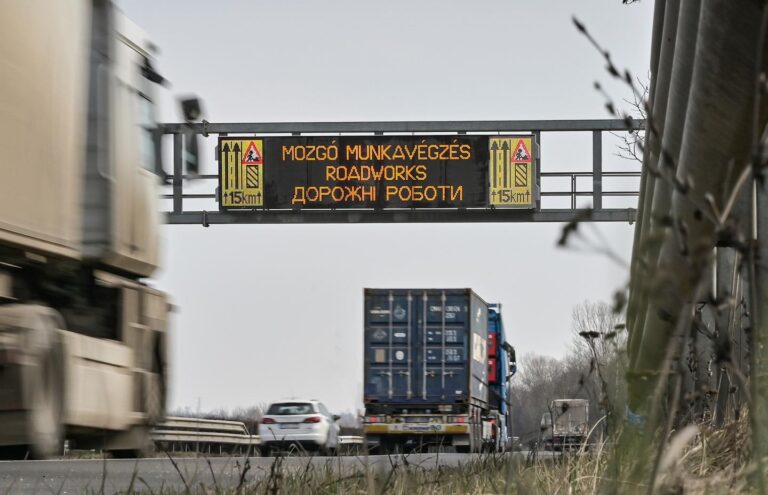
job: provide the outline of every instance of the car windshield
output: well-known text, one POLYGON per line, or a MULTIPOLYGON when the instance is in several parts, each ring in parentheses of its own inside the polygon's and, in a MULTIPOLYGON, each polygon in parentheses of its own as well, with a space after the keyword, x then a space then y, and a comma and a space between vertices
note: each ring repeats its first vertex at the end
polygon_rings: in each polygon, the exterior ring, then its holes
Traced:
POLYGON ((267 411, 267 415, 300 415, 311 414, 315 412, 311 403, 277 403, 271 405, 267 411))

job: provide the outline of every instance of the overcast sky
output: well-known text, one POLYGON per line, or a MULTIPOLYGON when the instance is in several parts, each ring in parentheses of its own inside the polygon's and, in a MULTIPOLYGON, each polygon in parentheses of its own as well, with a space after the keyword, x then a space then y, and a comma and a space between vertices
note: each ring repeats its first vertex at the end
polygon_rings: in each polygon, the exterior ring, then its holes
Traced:
MULTIPOLYGON (((653 1, 624 6, 620 0, 370 1, 121 0, 124 11, 147 32, 160 49, 156 68, 173 84, 158 101, 161 121, 179 121, 174 97, 193 92, 203 97, 206 117, 211 122, 541 119, 607 118, 603 97, 592 88, 599 79, 618 102, 631 95, 625 86, 610 82, 597 53, 571 24, 575 14, 611 52, 616 63, 647 80, 653 1)), ((168 291, 180 310, 173 316, 172 387, 171 406, 207 410, 252 405, 290 396, 321 399, 336 411, 359 409, 362 399, 362 288, 367 287, 471 287, 488 302, 501 302, 509 340, 521 354, 533 352, 561 357, 570 345, 572 308, 584 301, 606 300, 626 282, 627 268, 591 251, 555 248, 561 224, 446 224, 442 225, 388 225, 168 226, 164 227, 164 269, 156 276, 156 285, 168 291)), ((542 170, 590 170, 590 135, 544 135, 541 145, 542 170)), ((627 224, 597 224, 589 237, 601 236, 624 259, 629 260, 633 227, 627 224)), ((615 157, 614 141, 605 136, 605 169, 636 170, 635 164, 615 157)), ((207 139, 204 172, 214 173, 214 137, 207 139)))

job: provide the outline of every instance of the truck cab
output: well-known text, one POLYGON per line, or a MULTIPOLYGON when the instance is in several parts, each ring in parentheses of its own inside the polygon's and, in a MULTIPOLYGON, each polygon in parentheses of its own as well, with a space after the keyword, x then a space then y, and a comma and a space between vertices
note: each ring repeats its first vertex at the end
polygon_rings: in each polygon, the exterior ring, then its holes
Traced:
POLYGON ((168 305, 166 295, 146 283, 159 265, 159 230, 162 222, 159 205, 161 154, 157 139, 154 102, 162 78, 152 67, 154 48, 145 33, 123 16, 109 0, 65 0, 44 2, 3 2, 0 7, 0 146, 4 151, 0 164, 4 179, 0 184, 0 455, 7 457, 49 457, 59 452, 65 438, 78 447, 107 449, 118 455, 138 452, 149 446, 148 428, 164 417, 167 386, 167 335, 168 305))
POLYGON ((549 412, 544 416, 549 416, 549 423, 551 430, 552 448, 557 451, 562 451, 585 448, 588 440, 589 430, 589 402, 585 399, 557 399, 552 401, 549 407, 549 412))

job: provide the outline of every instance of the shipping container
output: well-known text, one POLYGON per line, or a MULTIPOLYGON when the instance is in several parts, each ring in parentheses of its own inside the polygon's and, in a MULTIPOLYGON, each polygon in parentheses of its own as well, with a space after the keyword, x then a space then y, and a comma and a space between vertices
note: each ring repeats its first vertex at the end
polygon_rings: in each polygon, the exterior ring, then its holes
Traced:
POLYGON ((365 289, 364 334, 364 401, 368 411, 395 412, 404 409, 428 408, 432 406, 469 405, 486 408, 489 402, 487 347, 488 321, 488 305, 470 289, 365 289))

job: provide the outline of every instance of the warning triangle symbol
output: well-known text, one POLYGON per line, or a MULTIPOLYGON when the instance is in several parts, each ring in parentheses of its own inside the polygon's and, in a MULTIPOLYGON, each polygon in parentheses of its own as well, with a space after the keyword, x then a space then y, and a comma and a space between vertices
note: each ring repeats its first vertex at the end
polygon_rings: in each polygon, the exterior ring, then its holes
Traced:
POLYGON ((263 161, 262 157, 258 150, 254 141, 251 141, 243 155, 241 165, 262 165, 263 161))
POLYGON ((529 151, 525 145, 525 140, 519 139, 514 152, 512 160, 514 162, 531 162, 531 156, 529 151))

